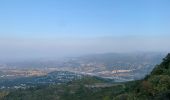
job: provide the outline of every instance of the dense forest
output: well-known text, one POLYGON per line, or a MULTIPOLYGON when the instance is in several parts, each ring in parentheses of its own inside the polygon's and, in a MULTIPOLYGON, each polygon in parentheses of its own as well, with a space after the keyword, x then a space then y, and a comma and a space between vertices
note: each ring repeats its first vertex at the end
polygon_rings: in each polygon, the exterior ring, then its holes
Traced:
POLYGON ((0 99, 5 100, 170 100, 170 54, 168 54, 163 60, 161 64, 157 65, 150 74, 143 79, 141 80, 133 81, 129 82, 119 83, 110 82, 110 80, 106 80, 101 78, 88 76, 81 79, 66 83, 67 84, 52 85, 44 87, 42 86, 26 89, 22 89, 10 91, 1 91, 0 94, 0 99))

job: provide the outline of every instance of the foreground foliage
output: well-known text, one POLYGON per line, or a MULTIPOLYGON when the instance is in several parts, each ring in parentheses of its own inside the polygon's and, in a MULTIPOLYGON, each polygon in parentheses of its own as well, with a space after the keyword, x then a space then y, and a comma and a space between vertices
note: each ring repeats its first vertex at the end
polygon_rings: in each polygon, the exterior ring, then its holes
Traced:
POLYGON ((170 54, 168 54, 163 60, 163 62, 159 65, 156 66, 153 70, 150 75, 145 78, 146 79, 141 80, 141 82, 133 91, 129 91, 123 94, 119 95, 115 98, 115 100, 119 100, 123 98, 127 98, 124 100, 170 100, 170 54))

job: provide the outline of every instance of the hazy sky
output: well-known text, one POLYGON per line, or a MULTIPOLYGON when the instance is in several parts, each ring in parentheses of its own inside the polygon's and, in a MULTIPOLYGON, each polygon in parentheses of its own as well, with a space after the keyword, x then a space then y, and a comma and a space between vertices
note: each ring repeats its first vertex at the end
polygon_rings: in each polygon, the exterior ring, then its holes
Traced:
POLYGON ((0 0, 0 59, 19 58, 54 57, 69 56, 92 53, 117 52, 149 51, 168 52, 170 49, 170 0, 0 0))

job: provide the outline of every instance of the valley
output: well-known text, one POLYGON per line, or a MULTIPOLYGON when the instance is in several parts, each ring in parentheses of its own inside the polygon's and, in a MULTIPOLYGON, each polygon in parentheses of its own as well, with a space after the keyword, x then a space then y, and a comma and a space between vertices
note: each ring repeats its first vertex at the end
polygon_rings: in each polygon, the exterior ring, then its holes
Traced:
POLYGON ((157 64, 161 61, 163 54, 157 53, 153 53, 131 54, 120 54, 110 53, 108 54, 100 54, 90 55, 78 57, 73 57, 58 61, 47 61, 21 62, 2 64, 0 66, 0 89, 2 90, 17 89, 21 88, 24 89, 41 85, 47 86, 49 85, 67 83, 77 79, 81 79, 83 77, 88 76, 92 76, 104 78, 110 80, 112 81, 110 82, 123 82, 137 80, 144 78, 145 76, 149 74, 156 64, 157 64))

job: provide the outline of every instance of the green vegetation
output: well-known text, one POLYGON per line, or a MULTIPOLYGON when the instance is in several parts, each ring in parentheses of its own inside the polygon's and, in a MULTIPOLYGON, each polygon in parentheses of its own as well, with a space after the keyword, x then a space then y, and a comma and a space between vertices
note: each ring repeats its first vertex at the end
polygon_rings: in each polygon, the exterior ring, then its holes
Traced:
POLYGON ((135 87, 135 89, 131 91, 127 91, 126 93, 118 95, 115 99, 116 100, 118 100, 122 98, 126 98, 126 100, 169 100, 170 98, 170 54, 168 54, 167 57, 164 58, 162 63, 154 68, 150 75, 145 78, 146 79, 141 80, 140 84, 137 85, 137 87, 135 87))
POLYGON ((8 92, 0 91, 0 100, 3 99, 7 94, 8 96, 8 92))
POLYGON ((100 100, 102 98, 106 100, 107 100, 108 97, 112 96, 114 92, 115 94, 123 91, 123 86, 121 85, 116 85, 112 87, 104 88, 89 88, 84 85, 93 85, 97 83, 104 83, 108 81, 109 80, 104 80, 100 78, 96 77, 89 77, 87 76, 80 80, 77 80, 66 84, 56 85, 52 85, 48 87, 42 87, 32 88, 25 90, 19 90, 12 92, 7 96, 3 99, 6 100, 49 100, 86 100, 93 100, 97 98, 100 100), (104 96, 107 96, 107 99, 106 97, 104 96))
POLYGON ((94 86, 99 83, 102 84, 107 84, 109 80, 105 80, 97 77, 85 77, 80 80, 76 80, 68 83, 67 84, 53 85, 46 87, 41 87, 31 88, 24 90, 18 90, 8 93, 10 94, 4 93, 0 93, 0 98, 4 97, 3 100, 169 100, 170 98, 170 54, 168 54, 166 58, 164 58, 162 63, 154 68, 150 75, 146 76, 145 79, 141 80, 122 83, 110 83, 108 84, 112 84, 111 86, 101 87, 92 87, 90 86, 94 86))

